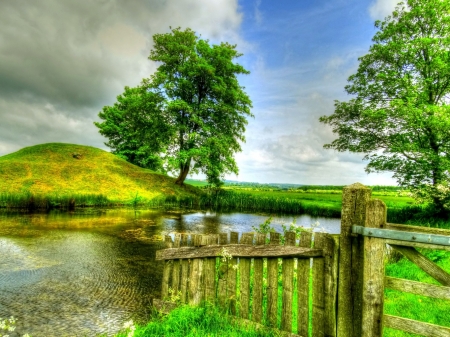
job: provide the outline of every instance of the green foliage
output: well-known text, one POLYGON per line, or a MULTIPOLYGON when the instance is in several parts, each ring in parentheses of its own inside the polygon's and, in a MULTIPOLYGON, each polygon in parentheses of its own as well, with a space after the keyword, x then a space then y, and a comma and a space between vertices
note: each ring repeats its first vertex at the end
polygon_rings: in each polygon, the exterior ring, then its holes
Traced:
POLYGON ((406 4, 400 3, 392 14, 383 21, 376 21, 375 26, 380 29, 375 35, 368 54, 359 58, 360 63, 357 73, 349 77, 346 91, 356 97, 347 102, 336 101, 334 115, 320 117, 320 121, 331 126, 339 138, 324 147, 338 150, 365 153, 364 159, 368 160, 367 172, 391 171, 401 186, 407 187, 412 191, 423 191, 422 197, 435 204, 437 213, 445 208, 450 209, 439 197, 439 187, 449 181, 450 158, 450 107, 448 100, 450 89, 450 2, 446 0, 408 0, 406 4))
POLYGON ((250 73, 240 65, 232 62, 241 55, 236 50, 236 46, 225 43, 218 45, 210 45, 208 40, 201 39, 190 29, 182 30, 177 28, 166 34, 157 34, 153 35, 154 47, 148 59, 159 63, 157 70, 150 78, 144 79, 139 87, 130 89, 126 86, 124 94, 118 96, 118 101, 111 107, 104 107, 99 116, 104 122, 94 124, 100 129, 100 133, 110 139, 106 145, 111 147, 115 153, 138 165, 168 172, 178 172, 177 184, 182 185, 189 172, 204 173, 209 184, 219 186, 225 173, 237 173, 238 169, 233 154, 241 150, 240 142, 245 141, 244 135, 247 118, 253 116, 250 111, 251 101, 238 82, 237 75, 250 73))
POLYGON ((156 94, 141 87, 133 88, 125 87, 125 92, 117 97, 117 102, 112 106, 105 106, 98 116, 105 121, 93 123, 100 129, 99 132, 109 140, 104 144, 111 148, 113 153, 133 164, 144 168, 148 168, 155 171, 164 172, 162 161, 158 153, 165 151, 165 139, 172 131, 168 121, 162 112, 163 106, 163 98, 156 94))

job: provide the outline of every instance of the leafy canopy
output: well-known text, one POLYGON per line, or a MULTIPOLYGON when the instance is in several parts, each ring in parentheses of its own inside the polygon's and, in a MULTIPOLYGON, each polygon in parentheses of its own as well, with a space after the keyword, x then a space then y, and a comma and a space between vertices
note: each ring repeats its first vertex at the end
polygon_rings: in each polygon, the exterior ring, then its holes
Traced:
POLYGON ((118 102, 111 107, 104 107, 99 116, 104 122, 95 124, 110 141, 105 144, 112 148, 115 153, 138 165, 164 172, 178 172, 177 184, 182 184, 189 172, 206 174, 209 183, 219 185, 225 173, 238 173, 238 168, 234 159, 234 153, 241 151, 240 143, 245 141, 244 135, 247 118, 253 116, 250 111, 252 104, 250 99, 238 82, 237 75, 250 73, 241 66, 232 61, 242 55, 236 51, 236 46, 225 43, 218 45, 210 45, 208 41, 201 39, 190 29, 183 30, 176 28, 165 34, 153 35, 154 47, 148 59, 159 63, 157 71, 148 78, 143 79, 141 85, 136 88, 125 88, 125 92, 117 98, 118 102))
POLYGON ((450 2, 446 0, 409 0, 405 3, 399 3, 394 12, 383 21, 376 21, 375 26, 380 29, 375 35, 368 54, 359 58, 360 62, 357 73, 349 77, 346 92, 356 97, 347 102, 335 101, 335 112, 329 116, 321 116, 320 121, 331 126, 339 138, 323 147, 338 150, 365 153, 364 159, 368 160, 367 172, 392 171, 399 184, 409 188, 433 202, 438 209, 449 206, 447 196, 442 196, 442 187, 448 185, 450 162, 450 108, 449 103, 450 81, 450 2))

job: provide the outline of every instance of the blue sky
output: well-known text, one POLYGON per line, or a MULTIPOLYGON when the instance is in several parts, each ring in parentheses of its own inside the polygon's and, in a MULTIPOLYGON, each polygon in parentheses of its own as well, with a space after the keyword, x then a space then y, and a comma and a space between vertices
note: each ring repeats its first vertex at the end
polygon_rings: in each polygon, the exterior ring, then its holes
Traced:
POLYGON ((373 21, 386 17, 394 8, 397 0, 316 0, 312 1, 226 0, 154 0, 127 2, 112 0, 106 2, 51 0, 24 4, 20 1, 4 0, 0 17, 0 156, 27 146, 49 142, 77 143, 107 149, 93 122, 104 105, 112 105, 125 86, 135 86, 157 68, 147 59, 152 43, 152 34, 168 32, 169 26, 191 28, 213 43, 226 41, 237 45, 237 49, 245 55, 237 60, 251 71, 251 75, 241 76, 240 81, 253 101, 255 119, 249 119, 243 151, 235 156, 241 173, 237 177, 231 174, 228 179, 247 181, 307 184, 350 184, 358 181, 365 184, 396 184, 389 173, 366 175, 361 154, 340 153, 322 148, 335 138, 330 129, 318 122, 319 116, 332 114, 334 101, 351 99, 344 91, 347 78, 357 70, 358 58, 366 53, 376 32, 373 21))

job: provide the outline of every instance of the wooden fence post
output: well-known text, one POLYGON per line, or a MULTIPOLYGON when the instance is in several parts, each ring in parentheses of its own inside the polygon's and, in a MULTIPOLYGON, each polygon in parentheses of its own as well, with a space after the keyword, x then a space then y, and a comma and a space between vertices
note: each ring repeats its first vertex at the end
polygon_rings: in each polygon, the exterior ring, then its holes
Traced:
MULTIPOLYGON (((284 258, 282 262, 282 285, 283 289, 282 294, 282 305, 281 326, 281 330, 288 331, 286 332, 292 333, 292 306, 294 291, 294 258, 284 258)), ((296 240, 296 236, 295 232, 289 231, 285 233, 285 246, 295 246, 296 240)))
MULTIPOLYGON (((240 317, 245 319, 249 319, 250 297, 250 279, 251 259, 247 258, 239 258, 240 285, 240 300, 239 298, 240 306, 240 317)), ((243 233, 241 239, 241 244, 252 245, 253 241, 254 233, 243 233)))
MULTIPOLYGON (((233 268, 237 263, 237 258, 233 257, 229 261, 227 277, 227 294, 229 309, 230 314, 236 315, 236 301, 237 303, 236 294, 236 289, 237 269, 233 268)), ((230 244, 238 244, 238 232, 230 232, 230 244)))
MULTIPOLYGON (((362 301, 362 337, 381 337, 383 333, 383 314, 384 292, 385 266, 384 267, 385 247, 386 245, 383 239, 372 237, 364 237, 364 250, 363 273, 362 288, 363 286, 362 301)), ((369 201, 367 207, 366 212, 365 227, 376 228, 383 228, 386 223, 386 206, 384 202, 380 200, 375 199, 369 201)))
POLYGON ((352 225, 364 226, 366 214, 366 207, 371 195, 371 190, 360 183, 356 183, 343 188, 341 223, 340 253, 339 260, 338 308, 338 337, 361 337, 362 319, 362 273, 363 251, 363 239, 361 238, 352 236, 352 225))
MULTIPOLYGON (((262 323, 263 311, 263 258, 254 258, 254 276, 253 293, 252 316, 252 320, 258 323, 262 323)), ((256 236, 256 245, 265 245, 266 235, 259 233, 256 236)))
MULTIPOLYGON (((278 258, 268 258, 268 275, 267 298, 267 317, 268 325, 274 328, 278 328, 277 323, 277 316, 278 294, 278 258)), ((270 232, 270 245, 279 245, 280 241, 280 234, 275 232, 270 232)))
MULTIPOLYGON (((309 330, 309 299, 310 269, 311 259, 302 259, 298 258, 297 271, 298 307, 298 317, 297 321, 298 329, 298 334, 302 336, 309 336, 308 332, 309 330)), ((299 246, 306 248, 311 248, 312 236, 311 232, 302 231, 299 246)))
MULTIPOLYGON (((169 260, 164 262, 163 276, 162 283, 162 287, 161 296, 162 300, 166 300, 168 298, 169 292, 169 285, 170 275, 172 270, 173 260, 169 260)), ((171 236, 167 235, 165 235, 165 248, 172 248, 173 242, 171 236)))

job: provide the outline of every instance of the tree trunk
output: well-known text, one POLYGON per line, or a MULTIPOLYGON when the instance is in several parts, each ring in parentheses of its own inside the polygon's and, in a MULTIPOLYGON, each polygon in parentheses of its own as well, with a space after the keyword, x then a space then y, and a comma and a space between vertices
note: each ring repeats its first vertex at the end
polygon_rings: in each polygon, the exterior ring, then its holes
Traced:
POLYGON ((189 172, 190 168, 190 164, 191 160, 190 159, 186 162, 188 163, 180 164, 180 172, 178 177, 175 182, 175 184, 177 184, 181 186, 183 186, 185 180, 189 172))

